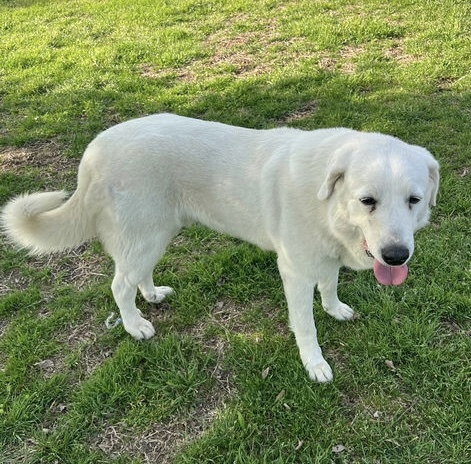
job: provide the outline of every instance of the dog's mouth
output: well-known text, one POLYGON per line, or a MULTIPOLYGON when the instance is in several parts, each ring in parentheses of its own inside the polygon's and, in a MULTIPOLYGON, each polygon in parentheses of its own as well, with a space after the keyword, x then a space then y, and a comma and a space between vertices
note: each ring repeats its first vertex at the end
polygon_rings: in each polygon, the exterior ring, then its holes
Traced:
POLYGON ((374 274, 376 279, 380 284, 385 285, 400 285, 406 280, 408 273, 408 266, 405 264, 396 266, 392 266, 386 265, 382 263, 377 259, 374 256, 370 251, 367 244, 366 240, 364 240, 363 244, 366 255, 374 260, 373 267, 374 274))

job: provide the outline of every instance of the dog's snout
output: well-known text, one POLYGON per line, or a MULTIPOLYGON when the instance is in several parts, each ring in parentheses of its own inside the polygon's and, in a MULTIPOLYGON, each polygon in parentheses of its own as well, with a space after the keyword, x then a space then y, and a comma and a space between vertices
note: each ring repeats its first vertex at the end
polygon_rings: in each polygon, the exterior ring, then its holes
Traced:
POLYGON ((401 265, 405 263, 409 257, 409 251, 407 247, 393 245, 395 246, 390 246, 386 247, 381 251, 382 257, 385 263, 391 266, 397 266, 401 265))

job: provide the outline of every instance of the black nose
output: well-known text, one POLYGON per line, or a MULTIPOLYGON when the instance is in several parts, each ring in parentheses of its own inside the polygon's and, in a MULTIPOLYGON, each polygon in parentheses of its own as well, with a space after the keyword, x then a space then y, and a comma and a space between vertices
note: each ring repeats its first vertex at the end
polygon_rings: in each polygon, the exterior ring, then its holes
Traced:
POLYGON ((391 266, 397 266, 401 265, 405 263, 409 257, 409 251, 406 247, 402 246, 389 246, 382 249, 381 253, 383 259, 385 263, 391 266))

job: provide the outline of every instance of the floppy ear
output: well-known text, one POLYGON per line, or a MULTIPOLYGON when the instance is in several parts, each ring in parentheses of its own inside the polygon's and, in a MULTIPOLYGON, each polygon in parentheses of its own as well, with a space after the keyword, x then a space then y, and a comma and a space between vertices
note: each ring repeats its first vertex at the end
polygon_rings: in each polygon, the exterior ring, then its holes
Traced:
POLYGON ((320 187, 317 194, 317 198, 320 200, 325 200, 329 198, 333 191, 337 181, 342 178, 345 172, 348 165, 348 158, 349 152, 347 153, 343 150, 336 150, 332 155, 327 164, 325 175, 323 182, 320 187))
POLYGON ((429 206, 432 207, 436 205, 436 202, 439 184, 439 165, 436 160, 432 158, 429 162, 429 176, 431 184, 431 194, 429 202, 429 206))

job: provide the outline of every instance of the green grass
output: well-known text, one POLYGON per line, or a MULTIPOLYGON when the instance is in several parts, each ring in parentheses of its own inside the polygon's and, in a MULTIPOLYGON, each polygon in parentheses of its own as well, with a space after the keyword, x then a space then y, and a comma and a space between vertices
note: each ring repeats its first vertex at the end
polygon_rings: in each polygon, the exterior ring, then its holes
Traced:
POLYGON ((120 326, 108 332, 103 321, 116 309, 109 288, 114 267, 96 242, 69 255, 37 259, 0 244, 0 455, 5 463, 318 463, 465 464, 471 454, 470 284, 471 54, 471 8, 468 1, 449 0, 407 1, 217 0, 56 1, 6 0, 0 6, 0 204, 19 192, 74 187, 77 163, 87 143, 102 129, 132 117, 163 111, 257 128, 287 125, 307 129, 336 126, 385 132, 427 147, 442 163, 442 184, 431 226, 418 234, 416 252, 406 284, 398 288, 379 288, 370 273, 341 272, 340 295, 360 313, 358 321, 342 324, 324 315, 316 298, 315 309, 321 345, 336 374, 333 384, 317 386, 307 379, 287 324, 286 308, 273 254, 195 226, 178 237, 156 270, 157 281, 174 287, 177 294, 156 308, 139 299, 139 305, 157 327, 157 337, 146 343, 133 342, 120 326))

